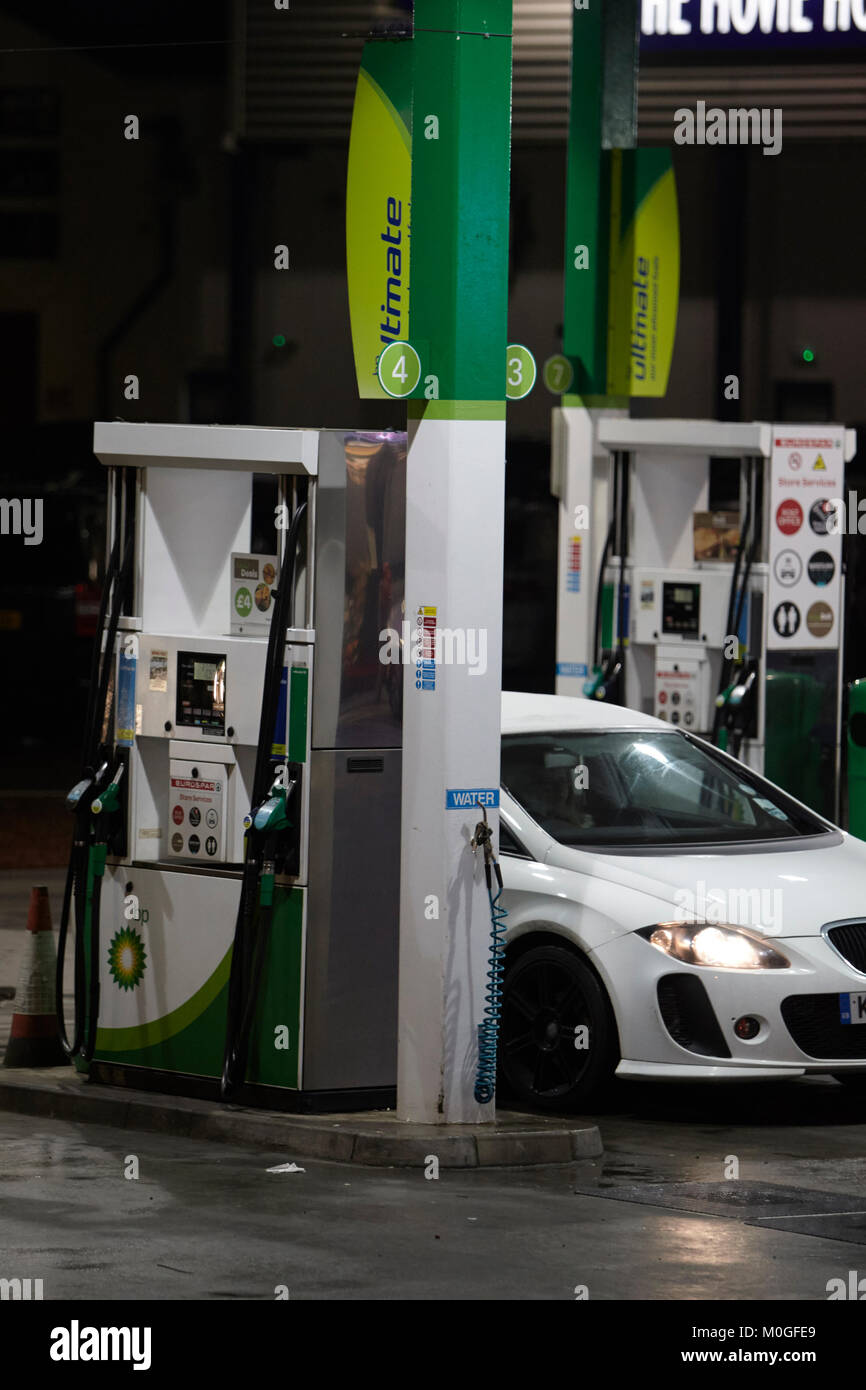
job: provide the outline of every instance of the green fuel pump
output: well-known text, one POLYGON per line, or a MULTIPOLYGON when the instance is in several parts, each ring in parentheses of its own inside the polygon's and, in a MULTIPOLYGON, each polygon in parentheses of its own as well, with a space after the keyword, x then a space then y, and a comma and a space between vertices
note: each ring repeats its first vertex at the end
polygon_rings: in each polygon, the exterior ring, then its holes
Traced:
POLYGON ((67 799, 75 827, 61 923, 56 1009, 63 1022, 63 962, 67 946, 75 952, 75 1020, 64 1045, 76 1068, 95 1081, 287 1109, 345 1110, 394 1104, 396 1079, 399 862, 394 855, 401 810, 401 726, 383 685, 379 627, 404 601, 406 435, 399 433, 150 424, 97 422, 93 449, 109 473, 110 557, 97 639, 81 777, 67 799), (270 552, 250 553, 255 478, 271 475, 278 503, 270 552))
POLYGON ((866 678, 853 681, 849 687, 848 744, 848 829, 851 834, 866 841, 866 678))
POLYGON ((807 805, 823 810, 821 746, 810 734, 820 719, 825 696, 820 680, 807 672, 771 670, 766 677, 766 738, 764 771, 767 778, 783 787, 807 805))

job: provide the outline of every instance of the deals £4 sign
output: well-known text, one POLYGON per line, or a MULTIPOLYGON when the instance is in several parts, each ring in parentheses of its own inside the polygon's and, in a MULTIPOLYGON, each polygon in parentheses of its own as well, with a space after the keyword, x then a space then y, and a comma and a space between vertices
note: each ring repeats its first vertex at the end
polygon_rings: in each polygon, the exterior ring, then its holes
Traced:
POLYGON ((774 426, 771 474, 767 648, 772 649, 831 649, 839 647, 840 636, 842 543, 832 499, 843 497, 844 469, 844 428, 837 426, 804 427, 797 425, 774 426))

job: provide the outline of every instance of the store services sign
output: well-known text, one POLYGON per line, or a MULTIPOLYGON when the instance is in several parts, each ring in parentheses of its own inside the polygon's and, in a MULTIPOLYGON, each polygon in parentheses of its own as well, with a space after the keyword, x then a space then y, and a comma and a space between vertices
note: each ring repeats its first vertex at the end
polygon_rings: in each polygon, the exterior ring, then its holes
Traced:
POLYGON ((797 425, 774 426, 771 472, 767 643, 769 650, 835 649, 840 641, 842 587, 841 582, 842 541, 833 500, 844 496, 844 429, 839 426, 806 427, 797 425))
POLYGON ((866 0, 642 0, 641 27, 641 52, 701 49, 708 51, 796 50, 866 47, 866 0))

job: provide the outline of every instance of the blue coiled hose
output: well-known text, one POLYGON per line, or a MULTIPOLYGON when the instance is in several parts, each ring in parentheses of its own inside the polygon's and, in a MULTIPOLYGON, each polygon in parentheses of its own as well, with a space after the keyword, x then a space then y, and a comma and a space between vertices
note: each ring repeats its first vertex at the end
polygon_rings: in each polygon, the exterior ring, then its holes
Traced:
POLYGON ((484 821, 477 826, 473 846, 483 844, 485 855, 485 872, 491 915, 491 942, 483 1023, 478 1024, 478 1060, 474 1093, 475 1100, 480 1104, 490 1103, 495 1095, 498 1043, 505 955, 505 920, 508 911, 498 904, 503 890, 503 882, 499 865, 492 852, 491 833, 484 814, 484 821), (493 892, 493 873, 498 885, 495 896, 493 892))

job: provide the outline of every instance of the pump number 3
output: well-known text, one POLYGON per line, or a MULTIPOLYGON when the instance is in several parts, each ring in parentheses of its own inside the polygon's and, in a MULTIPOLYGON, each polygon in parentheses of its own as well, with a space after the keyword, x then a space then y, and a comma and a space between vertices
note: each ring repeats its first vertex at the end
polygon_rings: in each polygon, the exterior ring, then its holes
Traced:
POLYGON ((393 342, 388 345, 379 357, 377 371, 380 384, 388 395, 396 398, 409 397, 418 385, 421 375, 421 363, 417 351, 408 342, 393 342))
POLYGON ((519 343, 507 346, 506 381, 506 395, 509 400, 521 399, 528 395, 535 385, 537 370, 535 359, 529 349, 519 343))

